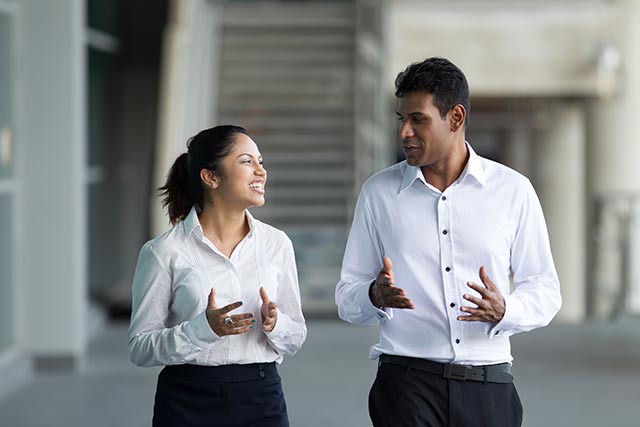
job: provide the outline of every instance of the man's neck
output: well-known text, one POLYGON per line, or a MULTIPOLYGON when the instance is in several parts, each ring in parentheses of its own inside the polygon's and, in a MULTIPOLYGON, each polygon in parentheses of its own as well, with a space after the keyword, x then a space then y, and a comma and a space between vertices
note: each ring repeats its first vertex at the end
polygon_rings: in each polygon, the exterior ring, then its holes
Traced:
POLYGON ((426 182, 433 186, 442 192, 452 184, 459 178, 467 164, 470 154, 463 137, 461 140, 456 141, 456 148, 451 152, 450 156, 446 158, 441 162, 431 165, 420 167, 426 182))

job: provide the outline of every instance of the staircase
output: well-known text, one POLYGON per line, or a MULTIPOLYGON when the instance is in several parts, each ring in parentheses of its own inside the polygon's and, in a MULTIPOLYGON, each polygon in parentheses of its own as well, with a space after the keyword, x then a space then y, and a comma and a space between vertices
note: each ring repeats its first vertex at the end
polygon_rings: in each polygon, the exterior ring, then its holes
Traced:
POLYGON ((269 175, 266 206, 252 210, 256 217, 283 230, 290 236, 296 249, 301 291, 305 312, 331 313, 335 311, 333 295, 348 231, 353 200, 354 176, 354 90, 356 7, 354 2, 316 2, 234 2, 225 4, 222 25, 222 36, 218 115, 220 123, 237 124, 247 128, 262 152, 269 175))

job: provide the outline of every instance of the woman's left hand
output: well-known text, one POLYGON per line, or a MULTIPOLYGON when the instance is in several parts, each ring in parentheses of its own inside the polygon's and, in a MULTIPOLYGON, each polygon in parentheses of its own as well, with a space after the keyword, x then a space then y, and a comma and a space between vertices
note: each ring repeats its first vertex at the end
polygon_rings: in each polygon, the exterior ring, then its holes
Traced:
POLYGON ((276 324, 277 320, 277 307, 276 303, 271 301, 268 296, 264 288, 262 286, 260 289, 260 295, 263 303, 261 308, 262 322, 262 327, 265 332, 271 332, 274 328, 276 324))

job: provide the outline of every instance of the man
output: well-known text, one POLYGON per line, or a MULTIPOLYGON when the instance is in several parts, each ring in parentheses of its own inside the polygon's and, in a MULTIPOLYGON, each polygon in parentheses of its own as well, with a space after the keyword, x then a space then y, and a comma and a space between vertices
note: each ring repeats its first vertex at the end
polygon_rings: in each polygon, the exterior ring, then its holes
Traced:
POLYGON ((356 325, 380 325, 380 341, 371 348, 370 357, 379 359, 377 376, 369 396, 369 410, 374 426, 521 426, 522 406, 512 382, 509 335, 547 325, 561 307, 561 296, 542 211, 534 190, 528 179, 507 167, 478 156, 464 138, 470 110, 468 82, 460 69, 444 58, 430 58, 411 65, 395 78, 399 132, 406 159, 374 175, 364 184, 357 203, 335 296, 341 318, 356 325))

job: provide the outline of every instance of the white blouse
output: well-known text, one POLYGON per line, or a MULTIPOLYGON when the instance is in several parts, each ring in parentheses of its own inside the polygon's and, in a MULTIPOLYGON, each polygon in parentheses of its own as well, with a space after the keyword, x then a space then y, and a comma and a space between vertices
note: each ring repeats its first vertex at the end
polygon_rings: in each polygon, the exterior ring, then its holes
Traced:
POLYGON ((250 231, 234 250, 230 258, 221 253, 204 235, 196 212, 193 208, 187 217, 165 233, 148 242, 141 248, 132 287, 133 308, 129 330, 129 353, 131 361, 139 366, 190 364, 214 366, 218 365, 281 362, 284 355, 293 355, 303 344, 307 331, 301 308, 297 271, 292 243, 285 233, 255 219, 247 212, 250 231), (230 314, 253 313, 256 320, 255 327, 247 333, 220 337, 215 334, 208 324, 205 313, 211 287, 216 291, 215 301, 219 308, 236 301, 243 301, 243 305, 230 314), (261 308, 260 287, 264 287, 271 300, 278 304, 277 322, 272 332, 266 333, 261 328, 261 308))

